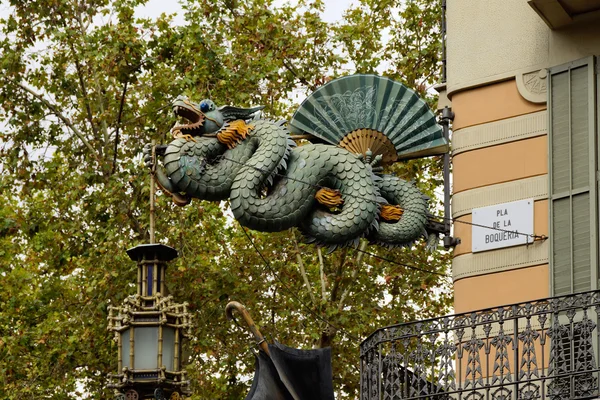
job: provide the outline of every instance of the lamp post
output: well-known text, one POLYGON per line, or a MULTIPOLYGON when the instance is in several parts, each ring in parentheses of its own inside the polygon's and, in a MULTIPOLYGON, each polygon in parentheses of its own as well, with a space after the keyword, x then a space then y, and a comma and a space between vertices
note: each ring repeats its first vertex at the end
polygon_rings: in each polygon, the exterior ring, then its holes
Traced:
POLYGON ((167 263, 177 257, 177 251, 169 246, 154 243, 154 174, 151 174, 150 207, 150 244, 143 244, 127 250, 128 257, 137 262, 137 293, 126 298, 121 306, 109 307, 108 330, 114 332, 118 353, 118 373, 109 375, 109 388, 115 389, 117 399, 133 400, 150 399, 162 400, 167 399, 176 400, 190 393, 185 371, 182 367, 182 340, 190 335, 192 324, 186 303, 180 304, 173 301, 172 296, 166 296, 165 277, 167 263))

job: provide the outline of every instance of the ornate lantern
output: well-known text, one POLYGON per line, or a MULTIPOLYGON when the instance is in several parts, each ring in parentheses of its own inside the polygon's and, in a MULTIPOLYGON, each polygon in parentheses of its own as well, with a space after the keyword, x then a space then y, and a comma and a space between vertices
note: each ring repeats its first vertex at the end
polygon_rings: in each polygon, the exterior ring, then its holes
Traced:
POLYGON ((161 244, 147 244, 137 246, 127 251, 130 258, 138 263, 137 294, 126 298, 122 306, 109 308, 108 329, 114 333, 118 348, 118 366, 120 373, 109 376, 110 382, 108 387, 116 389, 117 399, 135 400, 153 398, 158 400, 169 399, 176 400, 189 393, 189 383, 186 378, 186 372, 182 368, 182 340, 190 335, 191 325, 191 316, 187 309, 187 303, 180 304, 173 302, 171 296, 165 296, 165 272, 167 262, 177 257, 177 250, 161 244))

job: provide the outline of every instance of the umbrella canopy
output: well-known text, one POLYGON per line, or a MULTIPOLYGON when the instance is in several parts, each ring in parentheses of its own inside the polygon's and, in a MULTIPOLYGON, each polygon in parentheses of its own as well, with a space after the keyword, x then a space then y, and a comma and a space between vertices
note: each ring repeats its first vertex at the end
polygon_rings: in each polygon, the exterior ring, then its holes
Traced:
POLYGON ((292 348, 277 343, 268 345, 270 357, 261 350, 258 355, 256 363, 257 367, 251 389, 245 400, 334 400, 331 363, 331 348, 304 350, 292 348))
POLYGON ((266 353, 260 350, 256 356, 256 369, 252 385, 249 393, 246 398, 246 400, 293 400, 293 398, 281 380, 275 366, 272 361, 266 353))

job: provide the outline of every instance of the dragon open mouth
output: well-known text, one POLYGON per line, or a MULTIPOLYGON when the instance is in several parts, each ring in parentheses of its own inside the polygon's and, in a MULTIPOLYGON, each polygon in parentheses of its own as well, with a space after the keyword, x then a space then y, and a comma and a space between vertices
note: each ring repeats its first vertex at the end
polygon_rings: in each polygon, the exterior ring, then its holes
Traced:
POLYGON ((179 123, 171 130, 178 130, 185 134, 199 135, 203 133, 203 128, 205 117, 195 105, 186 99, 179 98, 173 102, 172 108, 173 113, 177 116, 189 121, 189 123, 179 123))

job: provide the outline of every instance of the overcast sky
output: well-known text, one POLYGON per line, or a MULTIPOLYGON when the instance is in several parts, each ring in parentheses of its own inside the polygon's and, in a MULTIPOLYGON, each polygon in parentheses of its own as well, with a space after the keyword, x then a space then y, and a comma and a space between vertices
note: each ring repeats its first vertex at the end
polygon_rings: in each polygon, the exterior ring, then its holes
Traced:
MULTIPOLYGON (((136 15, 140 17, 148 17, 155 18, 164 13, 179 13, 178 17, 174 21, 178 24, 183 23, 183 18, 181 15, 181 8, 178 1, 153 0, 149 0, 145 6, 139 7, 136 11, 136 15)), ((347 9, 350 5, 354 3, 354 0, 324 0, 325 8, 323 15, 323 19, 328 22, 335 22, 341 19, 343 11, 347 9)), ((276 1, 276 3, 283 4, 285 1, 276 1)))
MULTIPOLYGON (((182 10, 178 0, 148 0, 147 4, 136 8, 136 16, 141 17, 146 17, 155 18, 159 16, 163 13, 174 13, 178 14, 174 21, 177 24, 183 24, 182 10)), ((340 20, 344 11, 352 4, 355 3, 355 0, 324 0, 325 8, 323 15, 323 19, 328 22, 335 22, 340 20)), ((11 13, 11 7, 0 0, 0 18, 4 18, 11 13)), ((283 4, 287 1, 281 0, 276 0, 275 4, 283 4)))

